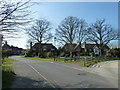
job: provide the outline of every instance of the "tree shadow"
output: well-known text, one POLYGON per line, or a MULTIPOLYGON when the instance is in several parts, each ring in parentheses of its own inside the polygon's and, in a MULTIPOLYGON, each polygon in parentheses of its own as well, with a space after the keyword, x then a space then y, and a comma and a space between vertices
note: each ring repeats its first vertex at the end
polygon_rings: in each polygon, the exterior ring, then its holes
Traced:
MULTIPOLYGON (((47 88, 45 89, 49 88, 52 88, 53 90, 53 86, 45 80, 42 79, 36 80, 26 77, 16 76, 16 77, 11 86, 9 89, 13 90, 14 89, 15 90, 21 88, 47 88)), ((8 88, 3 88, 3 90, 6 89, 8 88)))

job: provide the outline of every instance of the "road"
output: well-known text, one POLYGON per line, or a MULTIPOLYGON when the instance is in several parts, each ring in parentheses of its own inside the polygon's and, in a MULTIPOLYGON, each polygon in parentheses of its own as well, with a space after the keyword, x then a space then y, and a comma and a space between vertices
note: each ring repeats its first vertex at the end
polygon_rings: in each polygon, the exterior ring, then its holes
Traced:
POLYGON ((67 63, 57 62, 45 61, 41 61, 33 60, 22 58, 19 56, 13 56, 9 58, 12 58, 20 61, 18 62, 14 62, 14 70, 16 74, 16 78, 11 87, 12 88, 118 88, 117 81, 117 79, 109 78, 107 78, 94 72, 93 73, 91 69, 88 69, 84 67, 82 67, 75 65, 67 63), (111 79, 110 81, 108 80, 111 79), (112 83, 111 81, 112 79, 112 83))

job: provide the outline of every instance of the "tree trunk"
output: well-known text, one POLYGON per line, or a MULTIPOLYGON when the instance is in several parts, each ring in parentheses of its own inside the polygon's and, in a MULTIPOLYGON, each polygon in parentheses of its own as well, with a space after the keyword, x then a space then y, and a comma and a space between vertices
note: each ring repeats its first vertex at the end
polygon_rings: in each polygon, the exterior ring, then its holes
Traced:
POLYGON ((42 46, 40 41, 38 47, 38 57, 41 57, 42 50, 42 46))
POLYGON ((100 48, 100 56, 104 55, 103 54, 103 50, 104 49, 100 48))
POLYGON ((79 49, 79 56, 81 52, 81 43, 79 43, 79 47, 80 51, 79 49))

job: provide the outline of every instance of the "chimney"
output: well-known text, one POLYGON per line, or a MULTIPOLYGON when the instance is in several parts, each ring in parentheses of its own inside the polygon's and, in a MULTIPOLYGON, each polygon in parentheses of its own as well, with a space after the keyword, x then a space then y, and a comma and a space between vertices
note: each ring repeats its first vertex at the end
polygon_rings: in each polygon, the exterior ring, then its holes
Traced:
POLYGON ((30 42, 30 49, 32 49, 32 42, 30 42))
POLYGON ((5 41, 5 44, 7 44, 7 41, 5 41))

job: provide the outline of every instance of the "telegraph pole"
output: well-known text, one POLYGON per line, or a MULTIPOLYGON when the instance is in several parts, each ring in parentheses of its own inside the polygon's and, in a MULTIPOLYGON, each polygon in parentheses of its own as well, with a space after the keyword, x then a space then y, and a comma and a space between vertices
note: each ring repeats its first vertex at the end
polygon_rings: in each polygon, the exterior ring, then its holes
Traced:
MULTIPOLYGON (((54 61, 57 61, 55 60, 56 54, 55 49, 54 51, 54 61)), ((56 37, 54 37, 54 47, 56 43, 56 37)))
POLYGON ((0 34, 0 89, 2 89, 2 43, 3 35, 0 34))

